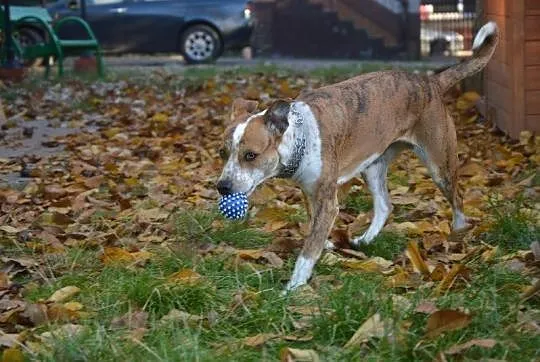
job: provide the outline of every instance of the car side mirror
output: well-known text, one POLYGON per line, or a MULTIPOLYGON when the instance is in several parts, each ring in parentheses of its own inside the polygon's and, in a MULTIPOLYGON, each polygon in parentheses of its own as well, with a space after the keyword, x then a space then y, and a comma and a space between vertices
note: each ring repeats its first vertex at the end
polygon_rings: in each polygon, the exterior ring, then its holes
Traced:
POLYGON ((68 8, 73 10, 74 9, 78 9, 79 7, 79 1, 77 0, 69 0, 67 6, 68 4, 68 8))

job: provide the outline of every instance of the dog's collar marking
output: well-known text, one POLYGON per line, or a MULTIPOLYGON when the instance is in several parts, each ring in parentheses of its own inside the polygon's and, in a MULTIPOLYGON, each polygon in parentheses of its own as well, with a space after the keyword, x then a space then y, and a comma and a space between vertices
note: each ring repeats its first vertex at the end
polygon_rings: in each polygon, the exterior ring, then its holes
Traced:
MULTIPOLYGON (((306 139, 303 133, 301 137, 296 138, 293 151, 291 156, 287 163, 281 167, 278 177, 283 178, 289 178, 293 177, 298 170, 305 154, 306 146, 306 139)), ((303 120, 300 112, 290 109, 294 120, 293 126, 300 130, 300 128, 303 124, 303 120)))

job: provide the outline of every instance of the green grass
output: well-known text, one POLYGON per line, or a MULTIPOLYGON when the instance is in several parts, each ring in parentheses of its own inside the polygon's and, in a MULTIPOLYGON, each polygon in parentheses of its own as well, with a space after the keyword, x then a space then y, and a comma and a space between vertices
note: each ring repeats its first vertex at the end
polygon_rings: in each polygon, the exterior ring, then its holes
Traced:
POLYGON ((372 199, 371 195, 364 191, 360 190, 358 191, 352 192, 348 194, 345 200, 344 205, 346 210, 356 214, 368 212, 372 209, 372 199))
POLYGON ((205 211, 184 211, 179 213, 175 216, 176 226, 176 234, 179 240, 186 242, 199 243, 203 242, 217 244, 224 242, 239 248, 248 248, 261 247, 266 245, 271 241, 272 237, 269 233, 250 227, 246 221, 225 221, 224 218, 215 211, 211 212, 205 211), (221 226, 215 226, 214 222, 219 222, 221 226))
MULTIPOLYGON (((518 197, 515 201, 501 201, 492 199, 490 209, 493 227, 485 236, 487 241, 501 247, 505 250, 512 251, 523 249, 528 249, 532 242, 540 240, 540 227, 532 216, 524 211, 524 209, 528 204, 535 201, 531 200, 526 200, 522 197, 518 197)), ((528 207, 532 208, 532 204, 528 207)))
MULTIPOLYGON (((283 270, 265 270, 257 272, 248 268, 231 268, 227 257, 220 255, 202 259, 188 255, 156 252, 156 256, 146 266, 130 269, 120 266, 102 267, 96 264, 95 251, 72 250, 68 255, 56 259, 50 267, 66 273, 29 292, 26 298, 33 300, 44 299, 59 287, 76 284, 82 291, 74 299, 82 303, 89 314, 81 323, 87 331, 71 339, 56 339, 50 350, 41 352, 38 359, 48 361, 71 361, 86 360, 115 361, 121 359, 133 361, 163 360, 168 361, 246 361, 275 360, 282 346, 316 349, 323 360, 432 361, 440 351, 475 338, 493 338, 499 342, 493 349, 473 348, 465 353, 468 359, 497 358, 519 354, 520 360, 527 361, 540 357, 540 337, 520 331, 516 326, 519 300, 519 287, 528 284, 524 277, 501 266, 477 266, 467 287, 459 288, 436 299, 437 308, 464 308, 474 316, 471 325, 459 331, 449 332, 432 340, 424 338, 426 315, 413 312, 415 306, 431 296, 429 289, 421 289, 402 295, 412 303, 405 309, 393 305, 392 296, 395 291, 384 286, 382 275, 374 273, 343 272, 336 268, 334 274, 341 285, 338 289, 326 282, 321 284, 317 298, 283 297, 279 293, 293 263, 283 270), (318 305, 323 313, 314 316, 308 331, 314 338, 309 342, 272 341, 259 348, 244 346, 238 340, 261 333, 296 334, 292 322, 301 318, 299 314, 288 310, 288 305, 318 305), (358 328, 376 312, 388 321, 387 333, 396 333, 403 322, 408 321, 411 325, 401 332, 399 339, 375 339, 362 347, 346 350, 342 348, 358 328), (114 330, 109 327, 112 319, 132 310, 144 309, 149 315, 146 334, 140 344, 126 339, 127 329, 114 330), (182 268, 194 268, 205 280, 194 286, 171 286, 166 283, 166 277, 182 268), (205 317, 211 314, 216 315, 211 325, 208 321, 187 325, 180 321, 161 323, 159 319, 174 308, 205 317), (238 290, 251 291, 253 298, 235 310, 230 310, 238 290)), ((50 327, 39 327, 40 333, 50 327)))
POLYGON ((360 246, 359 250, 363 252, 369 256, 377 256, 382 257, 388 260, 392 260, 398 255, 404 251, 406 247, 407 239, 406 237, 400 234, 392 232, 387 231, 383 231, 369 244, 360 246))

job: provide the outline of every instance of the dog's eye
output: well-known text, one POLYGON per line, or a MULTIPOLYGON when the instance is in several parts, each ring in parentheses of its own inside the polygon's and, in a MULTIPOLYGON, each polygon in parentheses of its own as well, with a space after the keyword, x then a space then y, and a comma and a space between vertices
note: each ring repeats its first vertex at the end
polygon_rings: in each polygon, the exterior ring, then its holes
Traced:
POLYGON ((255 160, 257 156, 258 155, 253 152, 250 151, 246 152, 244 156, 245 160, 249 162, 250 161, 251 161, 255 160))
POLYGON ((226 160, 228 157, 228 153, 226 149, 222 148, 219 151, 219 155, 221 159, 226 160))

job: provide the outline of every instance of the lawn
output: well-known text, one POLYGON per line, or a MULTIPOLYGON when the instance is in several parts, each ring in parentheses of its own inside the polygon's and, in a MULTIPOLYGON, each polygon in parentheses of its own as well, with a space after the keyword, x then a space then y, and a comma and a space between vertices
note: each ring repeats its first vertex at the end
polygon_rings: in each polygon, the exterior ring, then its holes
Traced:
POLYGON ((475 93, 454 90, 447 100, 458 127, 460 175, 466 214, 474 219, 474 228, 461 234, 450 233, 451 210, 418 159, 406 152, 394 162, 388 180, 395 211, 374 243, 357 251, 349 249, 348 240, 366 229, 372 214, 371 198, 361 180, 354 180, 343 189, 340 212, 331 236, 340 248, 324 254, 309 285, 287 295, 281 295, 307 231, 307 219, 300 190, 288 181, 274 180, 260 187, 250 199, 249 218, 238 223, 225 220, 216 211, 218 194, 213 187, 222 165, 217 153, 231 103, 238 96, 259 100, 262 108, 275 98, 295 97, 302 88, 321 86, 376 67, 315 70, 309 73, 263 66, 239 70, 197 69, 178 74, 163 71, 112 74, 104 81, 69 77, 61 82, 32 79, 17 86, 1 87, 0 92, 8 120, 1 132, 0 149, 23 149, 34 136, 22 135, 37 120, 46 121, 51 129, 72 129, 38 147, 35 155, 0 159, 0 361, 275 361, 416 361, 475 360, 540 361, 540 173, 540 138, 525 132, 518 141, 509 140, 474 112, 475 93))

